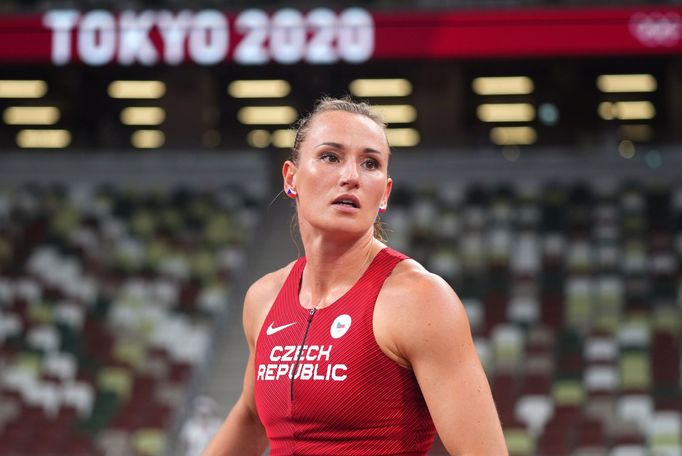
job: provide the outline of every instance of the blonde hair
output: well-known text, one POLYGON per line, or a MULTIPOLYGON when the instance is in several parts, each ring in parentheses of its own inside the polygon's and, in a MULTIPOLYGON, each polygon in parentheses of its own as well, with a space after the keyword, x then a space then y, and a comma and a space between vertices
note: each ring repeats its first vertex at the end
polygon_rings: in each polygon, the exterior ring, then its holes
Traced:
MULTIPOLYGON (((296 165, 300 155, 300 148, 310 130, 312 120, 320 114, 332 111, 341 111, 364 116, 370 119, 378 125, 385 131, 386 125, 382 118, 375 112, 373 111, 368 103, 355 101, 348 96, 336 98, 324 96, 317 100, 312 111, 299 119, 295 125, 295 138, 290 159, 296 165)), ((374 223, 374 237, 382 242, 386 242, 386 233, 383 227, 384 223, 377 217, 374 223)))

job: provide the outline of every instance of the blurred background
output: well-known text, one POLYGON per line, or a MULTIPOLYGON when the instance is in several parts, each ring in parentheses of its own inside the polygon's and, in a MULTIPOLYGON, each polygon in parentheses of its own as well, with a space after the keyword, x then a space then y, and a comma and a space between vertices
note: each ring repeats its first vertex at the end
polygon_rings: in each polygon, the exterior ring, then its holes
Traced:
MULTIPOLYGON (((371 102, 387 121, 395 189, 385 217, 390 245, 410 255, 453 285, 467 309, 479 354, 488 374, 511 454, 532 456, 682 456, 682 180, 682 2, 547 0, 381 0, 310 2, 187 0, 2 0, 0 8, 0 455, 197 455, 239 395, 247 355, 241 327, 241 304, 246 287, 257 278, 303 253, 289 229, 293 206, 281 196, 280 168, 292 145, 291 125, 321 95, 349 95, 371 102)), ((431 454, 446 454, 438 441, 431 454)))

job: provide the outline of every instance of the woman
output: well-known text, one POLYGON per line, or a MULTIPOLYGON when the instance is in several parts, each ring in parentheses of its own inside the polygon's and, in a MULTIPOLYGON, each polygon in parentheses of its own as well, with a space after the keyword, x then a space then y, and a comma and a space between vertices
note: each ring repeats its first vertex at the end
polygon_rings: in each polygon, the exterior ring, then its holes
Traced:
POLYGON ((283 164, 284 193, 295 201, 300 232, 306 256, 256 281, 246 293, 243 321, 250 352, 241 396, 203 455, 260 455, 269 443, 271 455, 424 455, 430 449, 436 429, 450 455, 506 455, 507 451, 487 380, 476 353, 464 308, 453 290, 440 278, 426 271, 420 264, 385 246, 375 235, 376 214, 385 211, 393 183, 388 174, 390 152, 383 123, 364 103, 324 98, 310 115, 300 121, 291 159, 283 164))

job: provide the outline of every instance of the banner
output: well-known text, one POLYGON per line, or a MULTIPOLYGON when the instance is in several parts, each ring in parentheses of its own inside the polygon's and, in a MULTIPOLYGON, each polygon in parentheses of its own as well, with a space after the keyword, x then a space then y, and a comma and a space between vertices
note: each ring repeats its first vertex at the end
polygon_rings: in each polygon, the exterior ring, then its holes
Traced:
POLYGON ((111 65, 175 65, 182 64, 213 65, 231 62, 242 65, 360 63, 378 60, 492 58, 682 54, 682 7, 657 6, 653 7, 556 9, 467 10, 440 12, 369 12, 361 8, 349 8, 340 12, 321 7, 306 11, 287 8, 269 12, 252 8, 235 14, 213 10, 181 11, 153 10, 112 12, 104 10, 53 10, 40 15, 12 15, 0 17, 0 63, 36 63, 62 65, 75 63, 94 66, 111 65))

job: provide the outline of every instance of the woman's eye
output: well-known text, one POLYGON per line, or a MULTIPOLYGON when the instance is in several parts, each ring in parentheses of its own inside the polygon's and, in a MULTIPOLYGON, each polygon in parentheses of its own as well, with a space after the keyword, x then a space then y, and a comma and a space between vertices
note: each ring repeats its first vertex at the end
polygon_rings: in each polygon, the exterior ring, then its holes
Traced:
POLYGON ((379 162, 373 159, 368 159, 370 160, 366 160, 365 165, 368 169, 377 169, 380 167, 379 162))
POLYGON ((336 162, 338 161, 338 157, 335 154, 331 153, 324 153, 321 157, 321 158, 323 161, 332 162, 336 162))

